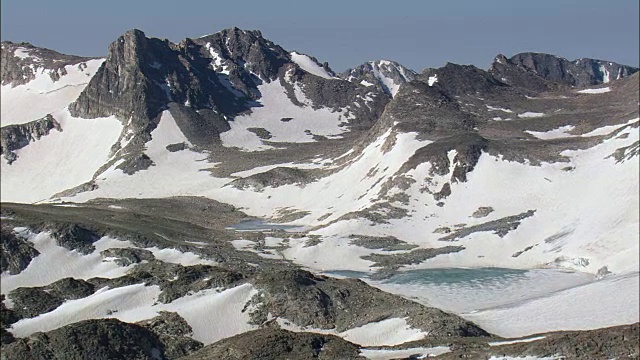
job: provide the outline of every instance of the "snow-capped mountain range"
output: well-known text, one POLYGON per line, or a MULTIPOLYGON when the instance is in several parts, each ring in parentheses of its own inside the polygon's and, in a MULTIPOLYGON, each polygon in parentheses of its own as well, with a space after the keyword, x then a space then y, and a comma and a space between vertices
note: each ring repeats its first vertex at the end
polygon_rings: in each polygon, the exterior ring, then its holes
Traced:
MULTIPOLYGON (((235 346, 231 336, 286 336, 267 332, 271 325, 300 335, 286 341, 305 342, 307 332, 357 356, 384 358, 379 347, 411 343, 416 353, 449 356, 459 354, 433 339, 440 337, 518 337, 563 330, 589 330, 638 322, 640 243, 638 69, 608 61, 589 59, 569 60, 549 54, 523 53, 512 56, 497 55, 488 70, 450 63, 418 73, 390 60, 371 61, 339 74, 313 56, 284 49, 256 32, 234 28, 175 44, 131 29, 111 44, 105 58, 82 58, 22 43, 2 42, 1 132, 2 278, 3 310, 16 318, 3 321, 3 342, 12 354, 29 354, 23 339, 39 331, 65 338, 55 332, 117 327, 156 341, 141 352, 157 350, 158 358, 179 358, 207 345, 210 354, 235 346), (514 284, 495 279, 496 293, 463 285, 449 286, 385 280, 454 268, 514 271, 514 284), (369 315, 355 306, 369 298, 377 299, 369 315), (150 323, 169 322, 174 332, 160 332, 150 323), (226 326, 215 327, 216 317, 201 317, 207 310, 225 319, 226 326), (54 271, 45 270, 62 258, 68 265, 54 271), (547 314, 534 320, 515 320, 530 313, 547 314), (237 223, 249 216, 256 223, 244 229, 237 223), (29 297, 47 299, 48 306, 36 306, 29 297), (91 322, 114 317, 121 323, 91 322), (367 284, 343 277, 368 278, 367 284)), ((501 354, 542 356, 543 350, 525 354, 515 346, 501 354)), ((547 350, 553 347, 540 339, 530 340, 547 350)), ((62 345, 42 342, 40 349, 62 345)))

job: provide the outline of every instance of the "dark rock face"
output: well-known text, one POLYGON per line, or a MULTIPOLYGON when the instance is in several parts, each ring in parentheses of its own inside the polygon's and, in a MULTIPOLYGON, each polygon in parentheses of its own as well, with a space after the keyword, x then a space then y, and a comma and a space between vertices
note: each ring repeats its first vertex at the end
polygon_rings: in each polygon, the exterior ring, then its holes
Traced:
POLYGON ((87 66, 83 63, 92 59, 83 57, 62 54, 52 50, 36 47, 28 43, 15 43, 8 41, 3 41, 1 45, 0 60, 0 77, 3 85, 11 84, 15 86, 27 83, 35 78, 37 67, 44 67, 52 80, 56 81, 62 76, 66 74, 65 66, 70 65, 87 66), (17 52, 22 52, 21 56, 16 55, 17 52))
POLYGON ((21 318, 11 309, 7 308, 4 302, 5 296, 3 293, 0 297, 0 345, 4 346, 4 345, 15 341, 15 339, 11 333, 6 330, 14 323, 18 321, 21 318))
POLYGON ((586 331, 580 331, 550 334, 543 339, 528 343, 518 343, 494 348, 494 353, 516 356, 537 356, 541 357, 558 356, 568 360, 591 359, 612 359, 637 358, 640 351, 640 326, 638 322, 633 324, 586 331))
POLYGON ((176 313, 163 311, 157 317, 139 322, 137 324, 146 328, 155 334, 164 345, 164 354, 167 359, 178 359, 202 348, 203 344, 189 337, 193 332, 191 327, 184 319, 176 313))
POLYGON ((51 236, 55 239, 57 244, 70 250, 76 250, 84 254, 89 254, 95 250, 93 243, 101 238, 100 236, 91 230, 88 229, 77 224, 55 224, 48 227, 51 232, 51 236))
POLYGON ((460 246, 447 246, 439 248, 421 248, 405 253, 391 255, 379 254, 373 254, 362 256, 363 259, 375 262, 374 266, 383 268, 383 272, 387 272, 391 270, 395 270, 406 265, 418 264, 439 255, 458 252, 464 250, 464 247, 460 246))
POLYGON ((336 336, 302 332, 292 332, 284 330, 271 328, 265 328, 259 330, 251 331, 228 338, 208 346, 184 358, 186 360, 211 360, 215 359, 262 360, 293 359, 338 359, 342 360, 357 359, 365 359, 359 355, 358 346, 336 336))
POLYGON ((15 304, 15 314, 21 318, 31 318, 53 310, 62 304, 64 301, 83 298, 92 294, 95 290, 93 285, 83 280, 78 280, 71 278, 65 278, 43 287, 21 287, 10 292, 9 297, 15 304))
POLYGON ((0 255, 0 271, 3 272, 7 271, 12 275, 18 274, 29 265, 32 259, 39 255, 39 252, 27 241, 16 236, 13 232, 3 227, 0 231, 1 250, 0 255))
POLYGON ((409 317, 410 324, 429 332, 429 336, 487 336, 488 334, 476 326, 454 315, 432 308, 428 308, 400 297, 389 294, 368 285, 360 280, 352 279, 338 279, 313 275, 305 270, 277 270, 261 273, 254 281, 257 288, 262 291, 256 296, 254 303, 259 304, 250 314, 255 323, 265 322, 267 313, 289 320, 297 325, 341 331, 393 317, 409 317))
POLYGON ((47 115, 46 117, 23 124, 15 125, 9 125, 5 126, 0 129, 0 152, 10 164, 17 159, 17 155, 12 151, 25 147, 31 142, 38 140, 43 136, 48 135, 53 128, 58 131, 62 131, 59 123, 51 115, 47 115))
POLYGON ((167 358, 163 350, 164 346, 154 333, 139 325, 125 323, 114 319, 104 319, 100 320, 89 320, 76 323, 44 333, 37 333, 28 338, 20 338, 2 348, 2 359, 13 360, 33 360, 37 359, 64 360, 106 359, 113 360, 117 359, 128 360, 147 360, 167 358))
MULTIPOLYGON (((595 85, 605 83, 610 81, 627 77, 638 71, 636 68, 602 60, 584 58, 572 61, 553 55, 541 53, 532 53, 529 52, 517 54, 507 60, 504 56, 498 56, 495 60, 493 70, 499 76, 504 76, 509 80, 509 68, 514 66, 534 74, 543 79, 566 85, 575 86, 584 86, 595 85), (499 63, 504 66, 497 66, 495 62, 499 63)), ((529 80, 534 77, 528 76, 529 80)))
POLYGON ((101 252, 102 257, 111 257, 116 259, 115 261, 118 265, 123 266, 127 266, 139 263, 145 260, 148 261, 154 260, 155 258, 151 252, 147 250, 135 248, 111 248, 101 252))
POLYGON ((388 81, 390 81, 399 86, 415 79, 418 74, 414 71, 405 67, 397 62, 380 60, 381 61, 370 61, 352 69, 349 69, 344 72, 339 74, 340 78, 347 80, 356 84, 368 86, 374 86, 379 90, 383 91, 390 96, 395 96, 394 89, 389 87, 388 81))
POLYGON ((149 38, 139 30, 128 31, 110 45, 107 59, 75 102, 69 106, 70 113, 75 117, 92 118, 114 115, 126 125, 121 139, 126 141, 125 148, 120 148, 120 140, 111 151, 115 156, 102 170, 119 160, 125 160, 119 165, 128 175, 147 168, 152 164, 144 158, 144 144, 151 139, 151 133, 160 120, 161 111, 169 110, 181 130, 196 149, 204 149, 219 144, 219 134, 230 129, 228 121, 259 104, 254 101, 262 96, 257 86, 266 82, 280 81, 294 99, 292 83, 297 81, 313 107, 327 107, 331 109, 349 108, 351 115, 344 124, 368 129, 379 116, 389 99, 383 92, 336 79, 326 79, 307 73, 291 60, 290 54, 279 46, 264 38, 259 31, 247 31, 234 28, 196 39, 187 39, 177 44, 154 38, 149 38))
POLYGON ((529 211, 519 214, 505 217, 500 219, 494 220, 476 225, 459 229, 448 235, 437 240, 440 241, 455 241, 476 232, 488 231, 492 232, 500 237, 503 237, 511 231, 517 229, 521 222, 523 220, 534 215, 536 210, 527 210, 529 211))

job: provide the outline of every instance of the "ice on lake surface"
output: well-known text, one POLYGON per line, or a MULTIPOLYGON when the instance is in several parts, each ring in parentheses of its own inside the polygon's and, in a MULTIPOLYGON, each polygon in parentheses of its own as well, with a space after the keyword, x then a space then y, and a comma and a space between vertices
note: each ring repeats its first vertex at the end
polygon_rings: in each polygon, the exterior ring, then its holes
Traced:
POLYGON ((554 269, 540 269, 526 270, 499 268, 442 268, 440 269, 422 269, 401 271, 384 280, 371 280, 369 273, 353 271, 330 271, 325 273, 330 276, 360 278, 373 285, 387 291, 407 297, 426 305, 457 313, 471 312, 494 307, 513 305, 560 291, 592 282, 596 278, 591 274, 554 269))
POLYGON ((292 232, 300 231, 304 228, 299 226, 293 225, 289 225, 268 223, 261 219, 249 219, 247 220, 243 220, 236 224, 230 226, 229 228, 239 231, 259 231, 282 230, 292 232))

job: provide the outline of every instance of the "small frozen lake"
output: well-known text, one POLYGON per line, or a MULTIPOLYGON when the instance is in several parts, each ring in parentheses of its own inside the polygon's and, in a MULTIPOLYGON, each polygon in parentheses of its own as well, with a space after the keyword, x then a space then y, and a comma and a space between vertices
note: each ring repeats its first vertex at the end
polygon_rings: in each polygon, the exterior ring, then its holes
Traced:
POLYGON ((591 274, 552 269, 541 269, 525 270, 498 268, 445 268, 441 269, 425 269, 402 271, 384 280, 371 280, 365 272, 345 271, 325 272, 329 276, 360 278, 372 285, 386 291, 407 297, 423 304, 459 314, 478 311, 490 308, 513 305, 560 291, 593 282, 596 278, 591 274))
POLYGON ((278 230, 290 232, 296 232, 303 231, 305 228, 301 226, 280 224, 268 223, 261 219, 247 219, 235 224, 230 226, 229 229, 240 231, 274 231, 278 230))

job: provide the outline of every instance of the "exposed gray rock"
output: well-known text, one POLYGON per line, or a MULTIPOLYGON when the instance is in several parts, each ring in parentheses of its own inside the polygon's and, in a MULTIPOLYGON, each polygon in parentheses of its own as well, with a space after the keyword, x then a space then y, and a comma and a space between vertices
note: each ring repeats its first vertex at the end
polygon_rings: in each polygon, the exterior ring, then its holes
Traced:
POLYGON ((9 293, 9 298, 14 302, 14 313, 21 318, 31 318, 53 310, 62 304, 64 301, 78 299, 86 297, 94 293, 95 289, 94 285, 83 280, 78 280, 71 278, 65 278, 46 286, 40 287, 21 287, 14 290, 9 293))
POLYGON ((567 360, 592 359, 612 359, 637 358, 640 354, 640 327, 638 322, 633 324, 586 331, 579 331, 549 334, 542 339, 531 342, 524 342, 497 347, 491 350, 490 354, 501 355, 518 356, 522 357, 526 356, 547 357, 557 356, 567 360))
POLYGON ((17 159, 17 155, 12 151, 25 147, 31 142, 38 140, 42 137, 48 135, 53 128, 58 131, 62 131, 59 123, 49 114, 43 118, 22 124, 3 126, 0 130, 0 154, 3 154, 10 164, 17 159))
POLYGON ((306 271, 294 269, 261 272, 252 282, 260 291, 253 303, 263 305, 253 309, 263 316, 253 316, 254 321, 258 322, 267 320, 265 311, 276 317, 280 317, 300 326, 327 329, 334 329, 340 332, 352 328, 394 317, 408 318, 409 323, 428 332, 430 336, 485 336, 489 334, 474 325, 454 315, 443 312, 376 289, 357 279, 339 279, 314 275, 306 271))
POLYGON ((150 251, 142 249, 134 248, 110 248, 101 252, 102 257, 109 257, 114 258, 116 263, 121 266, 127 266, 139 263, 143 261, 150 261, 155 259, 154 255, 150 251))
POLYGON ((377 267, 381 267, 387 270, 394 270, 406 265, 418 264, 439 255, 458 252, 464 250, 464 247, 460 246, 447 246, 439 248, 422 248, 413 250, 405 253, 395 254, 372 254, 360 257, 363 259, 375 262, 372 266, 377 267))
POLYGON ((8 228, 2 227, 0 230, 0 241, 1 245, 0 260, 0 272, 8 271, 12 275, 18 274, 28 266, 33 258, 39 255, 39 253, 28 241, 18 237, 8 228))
POLYGON ((4 303, 5 299, 5 295, 1 293, 0 298, 0 344, 5 344, 13 341, 13 337, 11 333, 7 332, 6 329, 10 327, 14 323, 18 321, 21 317, 12 309, 8 309, 4 303))
POLYGON ((174 312, 161 311, 157 317, 139 322, 136 324, 146 328, 155 334, 164 345, 164 355, 169 359, 174 359, 181 358, 202 348, 203 344, 189 337, 193 334, 193 330, 186 320, 174 312))
POLYGON ((476 232, 481 232, 488 231, 492 232, 500 237, 503 237, 511 231, 516 229, 524 219, 533 216, 536 210, 528 210, 527 212, 502 218, 479 224, 455 230, 450 234, 437 240, 440 241, 455 241, 476 232))
POLYGON ((154 333, 139 325, 125 323, 115 319, 102 319, 100 320, 87 320, 72 324, 44 333, 36 333, 27 338, 20 338, 2 348, 2 358, 8 360, 84 360, 88 359, 103 360, 154 360, 167 358, 163 352, 164 346, 154 333))
POLYGON ((292 332, 284 330, 271 328, 265 328, 240 334, 207 346, 201 350, 184 358, 184 360, 211 360, 215 359, 262 360, 295 359, 333 359, 337 360, 364 359, 359 353, 359 346, 333 335, 319 334, 304 332, 292 332))
POLYGON ((131 175, 140 170, 145 170, 154 165, 153 161, 144 153, 135 153, 130 156, 123 157, 124 161, 115 167, 116 169, 120 169, 126 174, 131 175))
POLYGON ((80 225, 71 223, 57 223, 49 225, 45 227, 51 232, 51 236, 55 239, 57 244, 70 250, 76 250, 84 254, 89 254, 95 250, 93 243, 101 238, 100 236, 95 232, 80 225))
POLYGON ((237 179, 231 182, 231 185, 239 189, 243 189, 251 187, 255 188, 257 190, 261 190, 266 187, 278 187, 286 185, 295 184, 303 185, 311 181, 315 178, 312 171, 302 169, 287 167, 276 167, 276 168, 260 173, 254 174, 244 178, 237 179))
POLYGON ((92 180, 66 190, 60 192, 53 195, 52 198, 72 197, 80 193, 95 190, 100 187, 92 180))
POLYGON ((351 238, 350 244, 370 249, 380 249, 388 251, 405 250, 409 250, 419 246, 414 244, 409 244, 396 238, 392 236, 380 237, 369 236, 363 235, 350 235, 349 238, 351 238))
POLYGON ((449 137, 439 139, 417 150, 403 165, 399 171, 401 173, 405 173, 415 168, 421 164, 427 162, 431 163, 431 168, 429 172, 431 176, 443 176, 450 173, 451 164, 448 154, 451 150, 455 150, 456 154, 453 160, 454 168, 450 178, 452 182, 465 182, 467 179, 467 174, 473 170, 483 152, 487 147, 488 141, 477 133, 465 132, 449 137))
POLYGON ((484 207, 479 207, 471 216, 475 218, 482 218, 487 216, 495 210, 491 207, 486 207, 482 206, 484 207))

